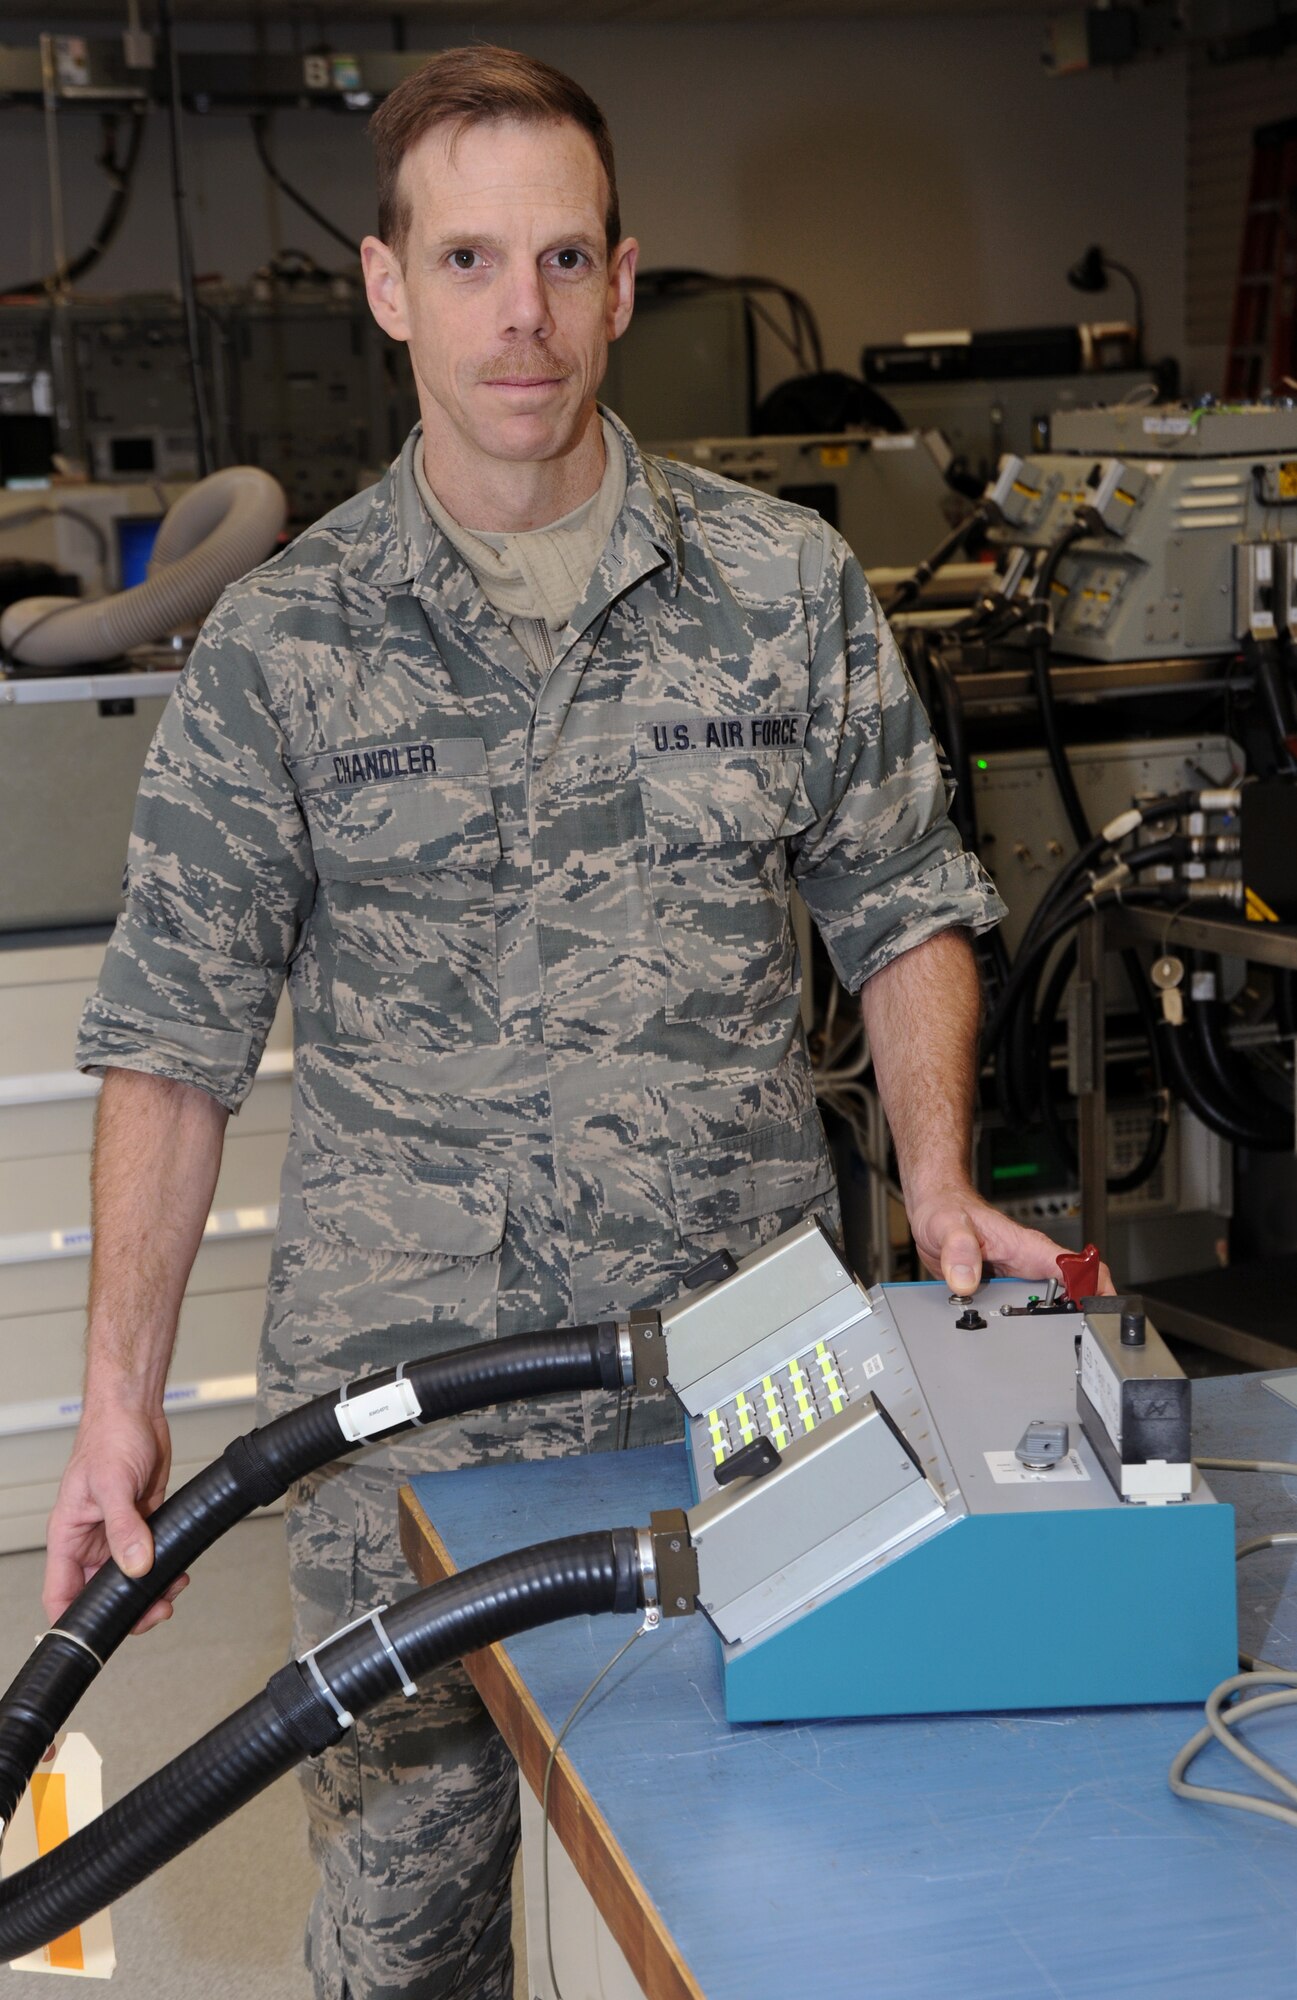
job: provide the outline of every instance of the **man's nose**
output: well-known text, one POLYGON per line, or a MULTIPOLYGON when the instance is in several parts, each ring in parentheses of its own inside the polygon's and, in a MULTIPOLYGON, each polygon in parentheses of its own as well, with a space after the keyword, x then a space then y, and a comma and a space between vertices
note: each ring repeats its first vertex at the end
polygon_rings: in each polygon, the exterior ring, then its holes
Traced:
POLYGON ((544 338, 554 329, 546 285, 542 274, 533 263, 521 263, 511 271, 508 291, 504 301, 506 324, 503 330, 506 334, 521 338, 544 338))

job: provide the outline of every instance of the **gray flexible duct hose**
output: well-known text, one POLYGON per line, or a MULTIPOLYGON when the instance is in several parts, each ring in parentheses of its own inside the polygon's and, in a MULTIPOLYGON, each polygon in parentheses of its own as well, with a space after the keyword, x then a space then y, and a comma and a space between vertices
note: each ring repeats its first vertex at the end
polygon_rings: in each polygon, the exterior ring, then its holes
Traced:
POLYGON ((205 617, 224 589, 271 554, 287 517, 287 499, 277 480, 255 466, 236 466, 219 471, 187 491, 168 512, 160 528, 147 580, 131 589, 85 604, 54 597, 30 598, 11 605, 0 620, 0 643, 18 664, 41 668, 71 667, 111 659, 136 646, 156 641, 205 617))

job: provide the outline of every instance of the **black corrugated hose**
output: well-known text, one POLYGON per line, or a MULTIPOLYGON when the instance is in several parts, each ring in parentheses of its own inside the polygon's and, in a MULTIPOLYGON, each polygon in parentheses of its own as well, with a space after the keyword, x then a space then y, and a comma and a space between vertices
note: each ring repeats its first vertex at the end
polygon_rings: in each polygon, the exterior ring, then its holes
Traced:
POLYGON ((1199 976, 1212 970, 1205 953, 1189 953, 1190 978, 1187 983, 1186 1006, 1200 1063, 1193 1063, 1196 1078, 1205 1093, 1239 1130, 1252 1136, 1234 1141, 1261 1150, 1291 1152, 1294 1141, 1293 1111, 1268 1094, 1246 1060, 1232 1050, 1225 1036, 1226 1009, 1213 975, 1209 991, 1199 987, 1199 976))
POLYGON ((889 618, 904 610, 917 600, 928 583, 955 555, 977 529, 985 528, 993 518, 991 509, 985 504, 978 506, 968 517, 956 525, 915 568, 911 575, 901 583, 883 608, 885 615, 889 618))
MULTIPOLYGON (((1000 1048, 996 1069, 997 1094, 1006 1118, 1015 1123, 1030 1122, 1034 1112, 1034 1077, 1033 1058, 1037 989, 1047 961, 1036 954, 1036 943, 1043 933, 1038 931, 1022 942, 1014 969, 1025 963, 1034 963, 1035 971, 1018 984, 1012 1012, 1000 1048)), ((1132 873, 1182 856, 1183 845, 1175 836, 1132 851, 1126 859, 1132 873)), ((1133 992, 1138 994, 1144 982, 1143 970, 1136 953, 1123 951, 1122 957, 1133 992)), ((1160 900, 1164 892, 1125 891, 1128 899, 1160 900)), ((1155 1020, 1141 1014, 1151 1044, 1155 1036, 1155 1020)), ((1084 914, 1085 899, 1070 906, 1084 914)))
POLYGON ((381 1628, 369 1618, 326 1641, 314 1654, 323 1681, 348 1719, 343 1722, 304 1662, 292 1662, 272 1677, 264 1690, 77 1834, 0 1886, 0 1960, 11 1960, 54 1940, 133 1888, 299 1762, 341 1739, 353 1719, 418 1675, 513 1634, 578 1614, 631 1611, 643 1602, 636 1529, 620 1528, 554 1540, 483 1563, 411 1596, 382 1613, 381 1628))
POLYGON ((1232 1145, 1259 1150, 1291 1150, 1292 1134, 1290 1126, 1284 1145, 1278 1145, 1270 1130, 1260 1131, 1248 1124, 1238 1105, 1217 1096, 1190 1021, 1177 1025, 1164 1020, 1160 1027, 1166 1064, 1175 1091, 1204 1125, 1232 1145))
MULTIPOLYGON (((1076 966, 1077 948, 1074 938, 1064 946, 1045 989, 1035 1033, 1038 1109, 1062 1157, 1075 1168, 1079 1158, 1074 1138, 1064 1122, 1053 1094, 1052 1037, 1063 995, 1076 966)), ((1144 1151, 1131 1169, 1107 1176, 1107 1193, 1115 1196, 1135 1191, 1151 1179, 1164 1154, 1168 1135, 1168 1111, 1164 1102, 1162 1060, 1154 1007, 1145 981, 1141 978, 1134 994, 1148 1044, 1154 1111, 1144 1151)))
MULTIPOLYGON (((337 1413, 342 1394, 334 1390, 231 1442, 222 1456, 166 1499, 149 1520, 156 1555, 147 1575, 131 1579, 110 1560, 95 1574, 23 1666, 0 1700, 0 1824, 7 1825, 36 1765, 98 1671, 147 1609, 196 1557, 255 1508, 281 1498, 292 1482, 357 1448, 342 1432, 337 1413)), ((569 1329, 525 1333, 414 1361, 402 1369, 417 1399, 421 1422, 452 1416, 503 1401, 582 1389, 622 1387, 616 1321, 569 1329)), ((397 1371, 389 1368, 350 1386, 347 1401, 394 1382, 397 1371)), ((373 1439, 391 1437, 411 1428, 416 1419, 403 1417, 372 1431, 373 1439)))

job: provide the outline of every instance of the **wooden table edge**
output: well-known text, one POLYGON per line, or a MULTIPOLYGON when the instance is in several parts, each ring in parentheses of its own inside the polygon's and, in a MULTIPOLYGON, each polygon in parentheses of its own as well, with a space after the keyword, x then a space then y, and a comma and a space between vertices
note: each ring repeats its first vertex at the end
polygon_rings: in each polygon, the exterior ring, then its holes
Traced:
MULTIPOLYGON (((555 1759, 549 1798, 549 1819, 648 2000, 705 2000, 701 1990, 595 1802, 561 1749, 555 1759)), ((465 1656, 463 1664, 538 1800, 542 1795, 545 1769, 556 1735, 501 1645, 496 1644, 465 1656)), ((454 1562, 412 1488, 404 1484, 399 1491, 400 1544, 418 1582, 427 1586, 457 1573, 454 1562)))

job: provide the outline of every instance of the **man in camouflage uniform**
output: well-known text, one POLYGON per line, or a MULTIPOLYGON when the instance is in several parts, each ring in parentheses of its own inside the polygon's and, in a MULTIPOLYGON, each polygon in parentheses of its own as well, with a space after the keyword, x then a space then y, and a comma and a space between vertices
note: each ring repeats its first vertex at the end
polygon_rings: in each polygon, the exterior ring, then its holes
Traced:
MULTIPOLYGON (((965 932, 996 920, 995 896, 952 832, 929 728, 855 560, 818 516, 645 455, 594 400, 607 346, 629 320, 636 245, 620 238, 607 128, 571 80, 501 50, 436 57, 378 115, 382 239, 364 246, 371 302, 382 325, 410 345, 424 418, 389 474, 226 594, 204 628, 150 753, 131 848, 128 901, 83 1025, 78 1061, 107 1075, 99 1120, 86 1415, 50 1527, 50 1618, 107 1551, 137 1575, 151 1560, 143 1515, 162 1497, 169 1457, 160 1397, 181 1297, 214 1184, 224 1123, 248 1092, 285 976, 295 1012, 294 1106, 259 1373, 264 1416, 406 1356, 662 1301, 692 1263, 723 1245, 739 1255, 813 1211, 836 1227, 836 1199, 800 1023, 788 891, 796 880, 846 986, 860 989, 920 1248, 954 1285, 971 1291, 984 1255, 1038 1276, 1056 1249, 981 1205, 967 1181, 977 993, 965 932)), ((319 2000, 510 1995, 508 1880, 516 1832, 515 1775, 466 1678, 456 1666, 408 1705, 397 1694, 306 1772, 312 1839, 322 1876, 307 1947, 319 2000)), ((493 1410, 395 1442, 295 1489, 287 1517, 299 1649, 409 1585, 396 1547, 396 1483, 413 1469, 612 1445, 618 1416, 608 1397, 493 1410)), ((660 1435, 641 1410, 631 1440, 660 1435)))

